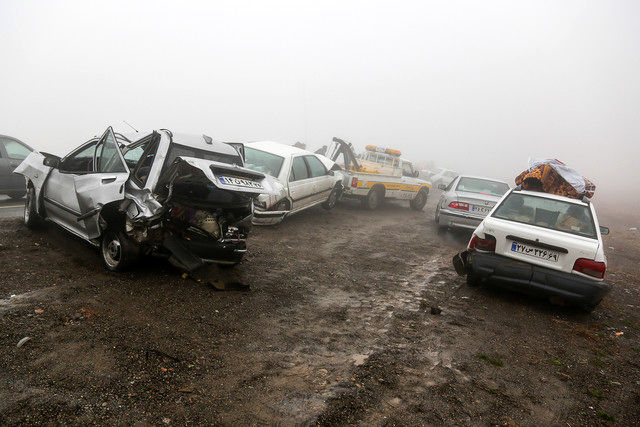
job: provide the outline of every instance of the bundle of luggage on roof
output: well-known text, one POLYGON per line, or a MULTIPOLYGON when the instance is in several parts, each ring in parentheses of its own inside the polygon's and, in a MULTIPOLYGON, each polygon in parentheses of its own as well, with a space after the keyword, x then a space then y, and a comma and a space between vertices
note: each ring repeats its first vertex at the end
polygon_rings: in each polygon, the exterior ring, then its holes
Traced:
POLYGON ((524 171, 515 178, 515 183, 526 190, 540 191, 576 199, 589 198, 593 197, 595 190, 595 184, 562 162, 556 159, 548 159, 544 160, 536 159, 530 159, 528 169, 524 171))

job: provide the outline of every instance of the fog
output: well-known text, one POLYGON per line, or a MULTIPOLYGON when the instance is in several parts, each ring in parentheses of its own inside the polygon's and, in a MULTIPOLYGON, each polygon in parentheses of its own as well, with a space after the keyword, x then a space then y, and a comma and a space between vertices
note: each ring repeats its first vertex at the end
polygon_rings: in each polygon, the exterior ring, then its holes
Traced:
POLYGON ((536 1, 358 2, 280 1, 177 3, 114 1, 106 2, 0 1, 0 133, 15 136, 41 150, 62 154, 111 125, 118 131, 130 131, 123 119, 140 129, 168 128, 177 131, 208 134, 216 139, 239 141, 268 139, 290 144, 300 140, 314 150, 338 135, 360 148, 369 143, 403 150, 404 157, 470 173, 506 178, 510 183, 531 156, 559 158, 596 182, 598 198, 608 194, 637 196, 640 119, 640 3, 633 1, 536 1))

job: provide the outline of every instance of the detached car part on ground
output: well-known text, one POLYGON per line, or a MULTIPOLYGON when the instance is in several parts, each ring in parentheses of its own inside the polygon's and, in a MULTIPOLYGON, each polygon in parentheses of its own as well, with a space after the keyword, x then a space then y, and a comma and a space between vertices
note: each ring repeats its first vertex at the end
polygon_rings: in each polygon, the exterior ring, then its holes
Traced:
POLYGON ((271 225, 280 223, 285 217, 317 205, 329 210, 333 208, 342 195, 344 175, 339 166, 325 156, 307 151, 300 148, 269 141, 259 141, 245 144, 246 167, 278 179, 277 194, 261 194, 255 201, 255 206, 253 223, 257 225, 271 225))
POLYGON ((326 151, 329 158, 335 162, 342 154, 344 167, 346 173, 343 183, 343 197, 360 199, 364 208, 371 210, 377 209, 386 199, 408 200, 412 210, 422 210, 426 204, 431 185, 426 181, 417 178, 419 172, 414 170, 411 162, 400 157, 401 153, 396 150, 372 146, 367 146, 365 152, 360 156, 356 156, 350 143, 334 137, 333 143, 326 151))
POLYGON ((39 152, 32 152, 16 170, 26 178, 28 188, 23 221, 31 228, 42 219, 47 219, 100 248, 105 267, 115 271, 128 267, 141 254, 154 254, 167 256, 172 264, 184 270, 193 270, 207 263, 238 264, 246 251, 246 241, 251 225, 254 198, 263 193, 275 193, 277 183, 263 174, 243 167, 243 146, 213 141, 209 136, 175 135, 167 130, 159 130, 132 142, 108 128, 100 138, 93 138, 63 158, 39 152))
POLYGON ((466 275, 468 284, 474 286, 486 281, 511 289, 539 296, 545 296, 576 304, 589 311, 597 306, 611 288, 605 283, 606 261, 603 249, 602 234, 608 234, 609 229, 599 226, 594 206, 587 199, 583 201, 545 193, 521 190, 517 188, 508 192, 475 230, 466 250, 454 257, 453 264, 458 274, 466 275))
POLYGON ((475 229, 485 217, 493 208, 498 200, 509 190, 509 185, 501 181, 489 178, 470 176, 458 176, 448 185, 440 184, 439 188, 443 191, 435 210, 435 221, 440 229, 449 228, 456 228, 475 229))

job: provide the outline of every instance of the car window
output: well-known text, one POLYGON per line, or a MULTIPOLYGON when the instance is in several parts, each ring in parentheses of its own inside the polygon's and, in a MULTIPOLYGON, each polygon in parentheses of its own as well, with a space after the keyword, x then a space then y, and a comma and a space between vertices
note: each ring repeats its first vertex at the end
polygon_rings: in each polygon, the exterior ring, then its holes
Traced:
POLYGON ((509 189, 508 185, 504 183, 489 180, 467 177, 461 177, 455 191, 463 191, 473 193, 502 197, 509 189))
POLYGON ((303 158, 304 157, 300 156, 293 159, 291 173, 289 181, 297 181, 309 178, 309 174, 306 163, 303 158))
POLYGON ((245 147, 245 167, 260 172, 270 175, 274 177, 278 177, 280 173, 284 159, 283 157, 250 147, 245 147))
POLYGON ((96 140, 68 155, 61 163, 59 167, 61 171, 73 173, 89 173, 94 171, 94 157, 98 140, 96 140))
POLYGON ((451 190, 453 186, 456 181, 455 177, 447 186, 445 189, 445 192, 447 192, 451 190))
POLYGON ((317 157, 309 155, 310 156, 304 156, 307 162, 311 173, 311 177, 317 177, 326 175, 327 171, 324 165, 317 157))
POLYGON ((508 195, 494 212, 493 216, 497 218, 533 225, 592 238, 597 238, 592 215, 589 206, 558 200, 513 192, 508 195))
POLYGON ((413 175, 413 171, 410 163, 406 162, 403 162, 402 165, 402 172, 403 176, 411 176, 413 175))
POLYGON ((159 143, 159 139, 158 135, 154 133, 150 137, 146 137, 143 142, 129 149, 127 149, 123 156, 129 169, 133 171, 133 177, 143 186, 145 185, 156 155, 159 143))
POLYGON ((120 157, 119 151, 114 137, 112 132, 108 131, 101 141, 96 151, 97 165, 97 173, 115 173, 126 172, 126 169, 120 157))
POLYGON ((28 156, 31 152, 27 147, 20 143, 14 140, 8 139, 3 139, 2 142, 5 148, 7 155, 10 159, 23 160, 28 156))

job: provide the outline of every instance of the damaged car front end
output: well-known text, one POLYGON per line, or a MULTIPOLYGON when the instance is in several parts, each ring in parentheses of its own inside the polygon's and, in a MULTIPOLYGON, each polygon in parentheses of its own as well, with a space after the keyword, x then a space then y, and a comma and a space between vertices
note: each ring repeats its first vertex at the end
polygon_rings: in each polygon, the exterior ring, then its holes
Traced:
POLYGON ((62 159, 37 152, 32 153, 17 170, 26 177, 28 189, 25 207, 25 223, 29 226, 36 225, 39 219, 48 219, 100 248, 105 268, 116 271, 124 269, 142 254, 153 254, 167 257, 172 264, 182 269, 191 271, 207 263, 236 264, 241 261, 247 249, 247 237, 251 227, 254 199, 261 194, 273 194, 276 190, 273 180, 261 173, 244 168, 243 148, 212 140, 209 136, 181 135, 165 130, 156 131, 134 142, 124 141, 109 128, 102 137, 92 139, 62 159))

